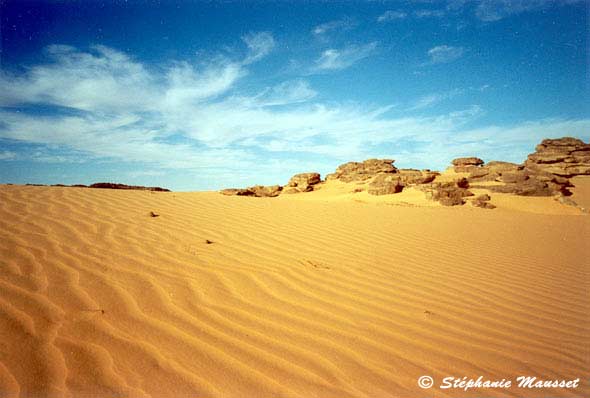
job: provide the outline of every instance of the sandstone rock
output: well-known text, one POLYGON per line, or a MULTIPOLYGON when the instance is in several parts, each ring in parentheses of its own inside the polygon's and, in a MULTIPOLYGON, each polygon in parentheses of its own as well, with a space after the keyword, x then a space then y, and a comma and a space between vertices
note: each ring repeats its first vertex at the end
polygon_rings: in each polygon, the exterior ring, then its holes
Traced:
POLYGON ((446 206, 463 205, 465 202, 464 197, 473 196, 473 194, 467 189, 468 183, 466 179, 462 179, 454 182, 438 183, 435 182, 428 185, 421 185, 417 188, 425 192, 427 198, 437 201, 446 206))
POLYGON ((581 140, 570 137, 565 137, 558 139, 546 139, 536 146, 536 152, 528 155, 525 165, 528 169, 536 171, 542 171, 564 177, 572 177, 578 175, 590 175, 590 144, 586 144, 581 140))
MULTIPOLYGON (((469 179, 483 179, 485 176, 487 180, 488 179, 490 174, 490 169, 491 168, 483 166, 485 167, 472 168, 470 171, 469 179)), ((496 173, 492 179, 495 179, 495 176, 499 176, 496 173)))
POLYGON ((529 175, 526 173, 522 171, 519 171, 515 172, 505 172, 501 174, 500 180, 505 183, 521 183, 529 179, 529 175))
POLYGON ((505 193, 509 193, 522 196, 553 196, 556 192, 548 183, 535 178, 530 178, 521 182, 505 184, 505 185, 492 186, 486 187, 494 192, 505 193))
POLYGON ((374 177, 368 187, 368 193, 372 195, 382 195, 393 194, 398 193, 402 191, 404 186, 399 175, 396 173, 381 173, 374 177))
POLYGON ((292 176, 287 185, 287 187, 291 187, 296 188, 301 192, 305 192, 312 191, 315 184, 321 183, 321 178, 319 173, 311 172, 313 173, 302 173, 292 176))
POLYGON ((471 172, 476 169, 484 163, 483 160, 476 157, 467 157, 465 158, 458 158, 453 160, 452 163, 454 167, 454 171, 458 173, 463 172, 471 172))
POLYGON ((484 164, 483 160, 479 158, 475 157, 466 157, 464 158, 457 158, 452 161, 453 166, 468 166, 470 165, 479 166, 484 164))
POLYGON ((475 201, 487 201, 491 200, 491 197, 487 194, 482 194, 472 199, 475 201))
POLYGON ((460 188, 467 188, 469 187, 469 183, 468 179, 464 178, 461 178, 455 182, 455 185, 460 188))
POLYGON ((432 182, 440 173, 428 170, 406 169, 398 169, 399 174, 402 182, 405 186, 415 184, 423 184, 432 182))
POLYGON ((328 180, 340 180, 344 182, 364 181, 369 179, 380 173, 394 173, 398 170, 391 164, 395 161, 391 159, 369 159, 362 162, 349 162, 341 165, 336 169, 335 173, 330 174, 325 178, 328 180))
POLYGON ((487 167, 492 171, 501 173, 504 172, 513 172, 518 170, 523 169, 524 166, 522 165, 509 162, 499 161, 491 161, 485 164, 486 168, 487 167))
POLYGON ((488 202, 492 199, 491 198, 488 194, 483 194, 476 197, 472 200, 471 199, 471 203, 474 207, 478 207, 488 209, 492 209, 496 208, 496 206, 488 202))
POLYGON ((471 167, 470 172, 469 179, 477 181, 494 181, 501 180, 501 176, 505 173, 515 173, 524 168, 524 166, 517 164, 508 162, 496 161, 491 161, 487 163, 480 167, 471 167))
POLYGON ((283 188, 279 185, 267 186, 258 185, 242 189, 235 189, 233 188, 221 190, 220 193, 226 195, 246 196, 261 197, 274 197, 278 196, 281 192, 283 188))
POLYGON ((286 187, 282 190, 281 194, 293 194, 300 193, 302 192, 298 189, 293 187, 286 187))

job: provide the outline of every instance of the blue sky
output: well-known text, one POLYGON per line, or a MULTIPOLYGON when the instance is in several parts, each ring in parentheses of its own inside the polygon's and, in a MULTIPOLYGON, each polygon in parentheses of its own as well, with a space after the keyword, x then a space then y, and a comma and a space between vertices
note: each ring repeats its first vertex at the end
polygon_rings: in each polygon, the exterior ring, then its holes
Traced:
POLYGON ((0 70, 0 183, 88 183, 104 181, 163 186, 176 190, 204 190, 258 184, 283 184, 296 172, 319 171, 324 175, 343 162, 374 157, 394 158, 398 167, 445 169, 454 157, 476 155, 488 161, 496 159, 522 162, 542 138, 568 136, 590 139, 589 2, 572 0, 324 1, 160 1, 59 1, 0 0, 1 35, 0 70))

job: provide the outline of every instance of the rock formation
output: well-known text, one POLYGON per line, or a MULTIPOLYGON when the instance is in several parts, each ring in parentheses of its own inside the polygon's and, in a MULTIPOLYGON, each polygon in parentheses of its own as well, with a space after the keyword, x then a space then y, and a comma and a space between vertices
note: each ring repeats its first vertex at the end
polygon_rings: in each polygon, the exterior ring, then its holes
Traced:
POLYGON ((452 163, 454 167, 454 171, 459 173, 460 172, 470 172, 474 169, 482 165, 485 162, 481 159, 476 157, 467 157, 463 158, 458 158, 453 160, 452 163))
POLYGON ((400 176, 401 180, 405 186, 409 185, 418 184, 424 184, 432 182, 440 173, 428 170, 406 169, 398 169, 400 176))
MULTIPOLYGON (((398 169, 393 165, 394 159, 369 159, 362 162, 349 162, 338 166, 335 172, 327 176, 326 181, 336 180, 347 183, 356 183, 353 192, 367 191, 370 195, 385 195, 398 193, 408 186, 414 186, 425 193, 427 197, 438 201, 444 205, 461 205, 465 203, 465 197, 473 196, 468 187, 485 189, 492 192, 507 193, 525 196, 548 196, 565 197, 571 194, 567 188, 572 186, 568 178, 583 174, 590 175, 590 145, 578 139, 567 137, 558 139, 545 139, 536 148, 536 152, 529 155, 524 164, 496 161, 485 162, 477 157, 467 157, 454 159, 452 163, 454 171, 458 173, 468 173, 468 177, 448 182, 438 182, 434 179, 441 173, 428 170, 398 169)), ((264 197, 273 197, 283 193, 296 193, 313 191, 316 186, 322 182, 319 173, 301 173, 293 176, 285 187, 277 186, 256 186, 243 189, 227 189, 220 192, 226 195, 234 195, 264 197)), ((491 209, 496 207, 489 202, 489 195, 481 195, 470 200, 473 206, 491 209)))
POLYGON ((233 188, 220 190, 220 193, 226 195, 246 196, 261 197, 274 197, 278 196, 281 192, 283 188, 279 185, 267 186, 258 185, 250 187, 243 189, 237 189, 233 188))
POLYGON ((294 175, 289 181, 287 185, 285 186, 284 193, 291 193, 308 192, 313 190, 315 185, 321 182, 321 177, 319 173, 311 172, 313 173, 302 173, 294 175))
POLYGON ((473 206, 488 209, 492 209, 496 208, 496 206, 488 202, 492 199, 491 198, 488 194, 483 194, 474 198, 470 201, 473 206))
POLYGON ((473 196, 473 193, 468 190, 469 184, 467 179, 463 178, 456 181, 443 183, 435 182, 428 184, 418 186, 419 189, 425 192, 427 198, 433 200, 438 201, 443 205, 447 206, 462 205, 465 203, 464 197, 473 196))
POLYGON ((398 170, 393 165, 394 160, 390 159, 369 159, 362 162, 350 162, 340 165, 334 173, 327 175, 326 180, 339 180, 345 182, 365 181, 375 176, 380 173, 393 173, 398 170))
POLYGON ((556 175, 569 178, 578 175, 590 175, 590 144, 586 144, 581 140, 570 137, 565 137, 558 139, 546 139, 536 146, 536 152, 530 154, 525 162, 525 167, 533 171, 542 171, 556 175))
POLYGON ((368 193, 372 195, 384 195, 398 193, 403 190, 404 186, 398 173, 380 173, 374 177, 372 181, 368 184, 368 193))
POLYGON ((144 190, 162 192, 170 192, 170 190, 165 188, 157 187, 153 187, 137 186, 115 183, 111 183, 101 182, 99 183, 95 183, 87 187, 90 188, 102 188, 111 189, 134 190, 144 190))

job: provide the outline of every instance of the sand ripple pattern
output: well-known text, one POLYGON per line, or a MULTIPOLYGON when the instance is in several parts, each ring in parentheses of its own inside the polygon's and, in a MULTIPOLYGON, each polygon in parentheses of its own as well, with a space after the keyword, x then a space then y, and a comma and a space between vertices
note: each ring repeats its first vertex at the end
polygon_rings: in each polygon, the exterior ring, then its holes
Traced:
MULTIPOLYGON (((343 202, 333 203, 229 197, 211 193, 164 193, 36 187, 0 186, 0 397, 424 397, 416 382, 421 375, 431 375, 436 380, 449 376, 508 378, 529 374, 542 378, 590 378, 589 269, 590 224, 587 217, 460 209, 379 206, 343 202)), ((485 396, 512 397, 540 396, 538 391, 485 391, 485 396)), ((569 397, 589 395, 588 383, 575 392, 556 389, 544 395, 569 397)), ((474 393, 436 391, 436 397, 474 396, 474 393)))

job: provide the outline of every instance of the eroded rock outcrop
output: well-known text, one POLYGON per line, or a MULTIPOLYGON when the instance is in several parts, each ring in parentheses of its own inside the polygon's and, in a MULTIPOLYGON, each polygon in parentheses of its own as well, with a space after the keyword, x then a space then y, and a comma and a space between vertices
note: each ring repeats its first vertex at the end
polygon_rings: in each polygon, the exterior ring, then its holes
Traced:
POLYGON ((405 186, 409 185, 418 184, 424 184, 432 182, 440 173, 426 169, 427 170, 407 169, 398 169, 401 180, 405 186))
POLYGON ((326 180, 339 180, 345 182, 358 182, 365 181, 376 176, 378 173, 393 173, 398 170, 393 165, 394 160, 390 159, 369 159, 362 162, 349 162, 339 166, 334 173, 327 175, 326 180))
POLYGON ((381 173, 375 176, 368 186, 368 193, 372 195, 383 195, 399 193, 403 190, 404 186, 401 180, 399 173, 381 173))
POLYGON ((465 205, 465 197, 473 196, 473 193, 468 190, 469 186, 468 180, 464 178, 458 179, 460 180, 449 182, 435 182, 428 184, 418 186, 419 189, 425 192, 427 198, 433 200, 438 201, 445 206, 465 205))
POLYGON ((289 193, 308 192, 313 190, 315 185, 321 182, 321 178, 320 174, 315 172, 309 173, 302 173, 294 175, 289 181, 287 185, 285 186, 284 193, 289 193))
POLYGON ((498 161, 491 161, 486 163, 480 167, 474 168, 470 170, 469 180, 473 182, 480 181, 498 181, 504 173, 515 173, 524 168, 524 166, 517 164, 508 162, 498 161))
POLYGON ((586 144, 582 140, 570 137, 564 137, 557 139, 546 139, 536 146, 536 152, 529 155, 525 163, 526 168, 533 171, 542 171, 556 175, 569 178, 577 175, 590 175, 590 144, 586 144))
POLYGON ((462 158, 453 159, 452 163, 454 167, 454 171, 459 173, 460 172, 470 172, 474 169, 482 165, 485 162, 481 159, 476 157, 466 157, 462 158))
POLYGON ((239 196, 268 197, 275 197, 279 195, 282 191, 283 187, 279 185, 267 186, 258 185, 250 187, 243 189, 237 189, 233 188, 220 190, 220 193, 226 195, 230 196, 234 195, 239 196))

